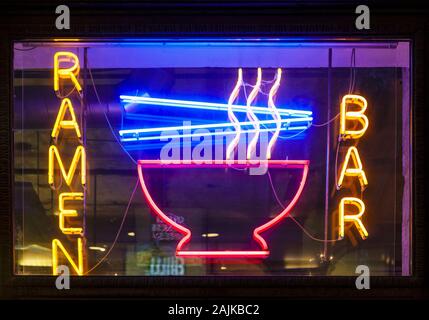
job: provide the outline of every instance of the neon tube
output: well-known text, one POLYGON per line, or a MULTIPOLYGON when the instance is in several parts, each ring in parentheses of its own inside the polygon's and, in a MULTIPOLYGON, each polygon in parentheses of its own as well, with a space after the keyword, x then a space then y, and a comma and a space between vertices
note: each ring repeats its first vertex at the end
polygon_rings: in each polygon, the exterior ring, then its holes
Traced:
POLYGON ((361 218, 365 212, 365 204, 361 199, 352 197, 345 197, 341 199, 339 206, 339 235, 341 239, 344 238, 345 226, 345 222, 352 222, 356 227, 362 239, 365 240, 368 236, 368 232, 363 223, 362 222, 361 218), (352 205, 358 208, 359 212, 358 214, 345 214, 345 205, 352 205))
MULTIPOLYGON (((148 105, 152 105, 172 107, 176 107, 194 109, 200 109, 218 111, 228 111, 228 104, 216 103, 182 100, 167 99, 121 95, 120 98, 123 102, 128 103, 148 105)), ((295 116, 312 116, 312 111, 299 110, 293 109, 289 109, 277 108, 280 115, 295 116)), ((267 108, 263 107, 253 106, 252 109, 255 114, 267 114, 271 115, 273 113, 267 108)), ((231 109, 235 112, 242 112, 247 113, 247 107, 243 105, 233 105, 231 109)), ((126 104, 124 107, 126 111, 130 107, 126 104)))
MULTIPOLYGON (((228 131, 224 131, 220 132, 197 133, 183 134, 176 134, 160 136, 139 137, 121 138, 121 142, 140 141, 160 140, 163 139, 171 139, 180 138, 210 136, 227 135, 236 134, 236 132, 228 131)), ((309 128, 309 126, 295 126, 297 127, 283 128, 280 130, 295 131, 300 131, 305 130, 309 128)), ((255 129, 248 130, 242 130, 241 133, 251 133, 255 132, 255 129)), ((259 132, 271 132, 271 129, 260 129, 259 132)))
POLYGON ((246 101, 247 113, 247 117, 251 120, 253 125, 255 129, 255 133, 248 145, 247 152, 247 159, 251 159, 253 152, 255 151, 256 145, 259 139, 260 129, 260 124, 259 120, 256 115, 253 111, 251 105, 255 99, 258 93, 261 86, 262 76, 262 69, 258 67, 257 72, 257 79, 254 87, 253 88, 246 101))
POLYGON ((351 94, 343 96, 342 101, 340 107, 340 134, 343 139, 357 139, 363 136, 368 128, 369 122, 368 117, 364 114, 366 110, 368 105, 367 100, 363 96, 357 95, 352 95, 351 94), (346 128, 346 121, 358 121, 363 127, 359 130, 350 130, 346 128), (358 111, 347 111, 348 104, 353 104, 359 106, 361 109, 358 111))
POLYGON ((307 179, 309 166, 309 160, 223 160, 207 162, 202 162, 191 160, 176 160, 172 162, 168 160, 138 160, 138 171, 140 182, 144 196, 151 209, 168 225, 184 236, 179 242, 176 248, 176 256, 191 257, 203 257, 207 258, 214 257, 229 257, 233 258, 242 257, 254 257, 265 258, 269 255, 268 244, 260 234, 271 228, 283 219, 288 216, 300 197, 307 179), (243 251, 228 250, 212 251, 196 251, 184 250, 184 248, 190 240, 192 235, 191 230, 179 224, 166 215, 157 205, 153 199, 147 187, 143 173, 143 169, 152 168, 226 168, 230 166, 247 168, 248 167, 264 165, 270 168, 301 168, 303 171, 301 178, 300 185, 292 200, 287 207, 282 210, 281 213, 266 223, 254 229, 253 234, 253 238, 260 246, 261 250, 243 251))
POLYGON ((238 77, 237 82, 229 98, 228 103, 228 116, 229 120, 233 123, 236 131, 236 135, 227 147, 226 155, 226 159, 230 159, 235 149, 238 144, 240 139, 241 127, 241 123, 235 115, 233 111, 233 104, 239 95, 240 89, 243 84, 242 75, 242 70, 240 67, 238 70, 238 77))
POLYGON ((268 144, 267 149, 267 159, 270 159, 272 154, 272 149, 279 135, 281 128, 281 117, 274 103, 274 99, 273 97, 275 96, 280 85, 281 78, 282 74, 282 72, 281 68, 277 68, 277 75, 276 80, 269 93, 268 105, 269 109, 273 111, 273 117, 275 118, 276 122, 276 129, 268 144))
MULTIPOLYGON (((122 137, 125 134, 133 134, 155 132, 159 132, 177 130, 185 130, 208 129, 212 129, 230 127, 234 125, 229 122, 225 123, 217 123, 197 125, 188 125, 165 127, 148 128, 136 129, 120 130, 119 132, 122 137)), ((280 123, 305 122, 310 122, 314 119, 311 117, 302 117, 304 118, 282 119, 281 118, 280 123)), ((258 122, 262 125, 276 124, 280 121, 276 120, 265 120, 258 122)), ((241 122, 240 125, 243 126, 249 126, 253 125, 253 122, 241 122)))
POLYGON ((189 257, 198 257, 211 258, 220 257, 224 258, 231 257, 246 257, 248 258, 253 257, 258 258, 256 257, 263 258, 268 257, 270 253, 268 250, 254 251, 226 251, 228 250, 220 251, 194 251, 188 250, 190 251, 180 251, 176 252, 176 256, 189 257))
POLYGON ((54 56, 54 92, 58 93, 60 89, 60 79, 71 79, 76 88, 80 95, 82 92, 82 88, 77 78, 79 74, 80 70, 79 60, 76 54, 69 52, 56 52, 54 56), (60 64, 65 62, 73 63, 73 66, 66 68, 61 68, 60 64))

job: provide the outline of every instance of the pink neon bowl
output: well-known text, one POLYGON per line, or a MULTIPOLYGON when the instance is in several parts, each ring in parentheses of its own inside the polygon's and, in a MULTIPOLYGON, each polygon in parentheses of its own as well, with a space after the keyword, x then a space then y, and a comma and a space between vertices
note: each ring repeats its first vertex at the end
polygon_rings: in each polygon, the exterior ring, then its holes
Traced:
POLYGON ((144 196, 149 206, 159 218, 178 232, 183 235, 176 248, 176 256, 187 257, 204 257, 209 258, 222 257, 239 258, 237 257, 258 258, 265 258, 270 254, 267 242, 261 234, 273 227, 288 216, 300 197, 304 188, 307 179, 309 167, 309 160, 248 160, 244 161, 230 160, 203 162, 184 160, 174 161, 173 163, 162 160, 138 160, 138 172, 141 185, 144 196), (299 169, 302 171, 297 190, 288 204, 283 207, 279 213, 272 218, 267 218, 266 222, 254 228, 252 236, 257 245, 260 250, 189 250, 187 247, 192 237, 192 233, 190 229, 172 220, 159 206, 152 197, 145 179, 145 175, 146 169, 196 169, 200 168, 223 169, 232 167, 236 169, 247 169, 261 166, 266 166, 275 169, 299 169))

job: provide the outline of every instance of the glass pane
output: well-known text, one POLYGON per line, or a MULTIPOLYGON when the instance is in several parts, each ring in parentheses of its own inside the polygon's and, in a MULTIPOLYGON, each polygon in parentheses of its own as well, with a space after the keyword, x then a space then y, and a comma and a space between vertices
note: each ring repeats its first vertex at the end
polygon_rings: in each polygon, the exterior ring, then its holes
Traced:
POLYGON ((354 276, 357 265, 368 265, 372 275, 410 275, 411 256, 410 227, 412 212, 410 199, 411 169, 409 42, 404 41, 354 42, 345 40, 332 42, 270 39, 246 40, 142 40, 111 42, 15 42, 14 58, 15 270, 18 275, 56 274, 57 265, 68 265, 72 274, 126 276, 303 275, 354 276))

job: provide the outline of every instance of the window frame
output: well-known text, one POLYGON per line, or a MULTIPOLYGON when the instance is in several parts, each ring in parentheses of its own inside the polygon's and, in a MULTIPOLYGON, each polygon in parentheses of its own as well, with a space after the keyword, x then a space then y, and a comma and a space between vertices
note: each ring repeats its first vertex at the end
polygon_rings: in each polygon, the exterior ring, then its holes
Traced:
MULTIPOLYGON (((14 275, 13 162, 13 43, 17 41, 59 38, 78 38, 85 41, 95 37, 100 40, 122 37, 185 37, 229 37, 240 36, 244 31, 248 37, 297 37, 316 38, 326 40, 338 37, 351 37, 367 41, 386 39, 410 39, 411 51, 411 112, 412 166, 411 185, 412 229, 411 276, 371 276, 371 293, 383 297, 415 296, 424 284, 424 270, 428 265, 428 258, 425 254, 427 236, 425 231, 428 224, 424 207, 423 162, 424 74, 427 58, 423 55, 428 46, 422 27, 425 23, 411 12, 405 12, 401 22, 401 28, 394 27, 397 20, 387 12, 377 15, 379 24, 375 20, 369 33, 354 29, 353 8, 345 6, 328 15, 314 15, 314 9, 286 6, 278 8, 261 5, 264 13, 259 15, 261 7, 256 6, 246 10, 218 5, 214 11, 204 11, 196 5, 185 8, 171 6, 166 12, 155 6, 150 8, 136 5, 134 14, 128 17, 122 9, 114 7, 103 10, 101 15, 95 16, 85 7, 77 7, 70 31, 64 32, 55 29, 54 18, 54 9, 31 19, 32 28, 4 29, 0 30, 2 40, 0 47, 0 103, 0 208, 0 297, 42 297, 77 296, 81 297, 100 296, 107 297, 128 296, 163 297, 258 296, 262 295, 269 296, 319 297, 354 296, 364 294, 355 288, 355 277, 321 276, 314 277, 302 276, 218 276, 162 277, 126 276, 122 277, 100 276, 73 277, 71 281, 73 290, 58 291, 55 287, 55 278, 51 276, 30 276, 14 275), (190 14, 198 14, 206 19, 195 20, 195 24, 189 24, 190 14), (252 15, 252 29, 249 33, 248 15, 252 15), (205 20, 212 21, 210 25, 200 22, 205 20), (112 16, 118 19, 111 24, 112 16), (348 14, 349 20, 342 18, 348 14)), ((25 14, 19 12, 8 18, 24 25, 25 14)), ((25 9, 28 14, 36 13, 38 9, 31 6, 25 9)), ((330 5, 318 5, 326 11, 330 5)), ((100 4, 93 4, 95 8, 102 10, 100 4)))

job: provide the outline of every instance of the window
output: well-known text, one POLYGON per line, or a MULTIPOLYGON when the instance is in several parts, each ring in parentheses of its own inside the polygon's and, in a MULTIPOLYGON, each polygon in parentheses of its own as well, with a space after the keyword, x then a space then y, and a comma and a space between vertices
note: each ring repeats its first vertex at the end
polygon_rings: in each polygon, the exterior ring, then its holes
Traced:
POLYGON ((357 264, 370 266, 372 275, 406 276, 411 274, 411 226, 410 47, 407 41, 298 41, 274 39, 224 40, 140 40, 133 41, 55 42, 22 42, 14 44, 14 163, 15 273, 19 275, 55 275, 57 265, 68 265, 73 274, 125 276, 308 275, 354 275, 357 264))

